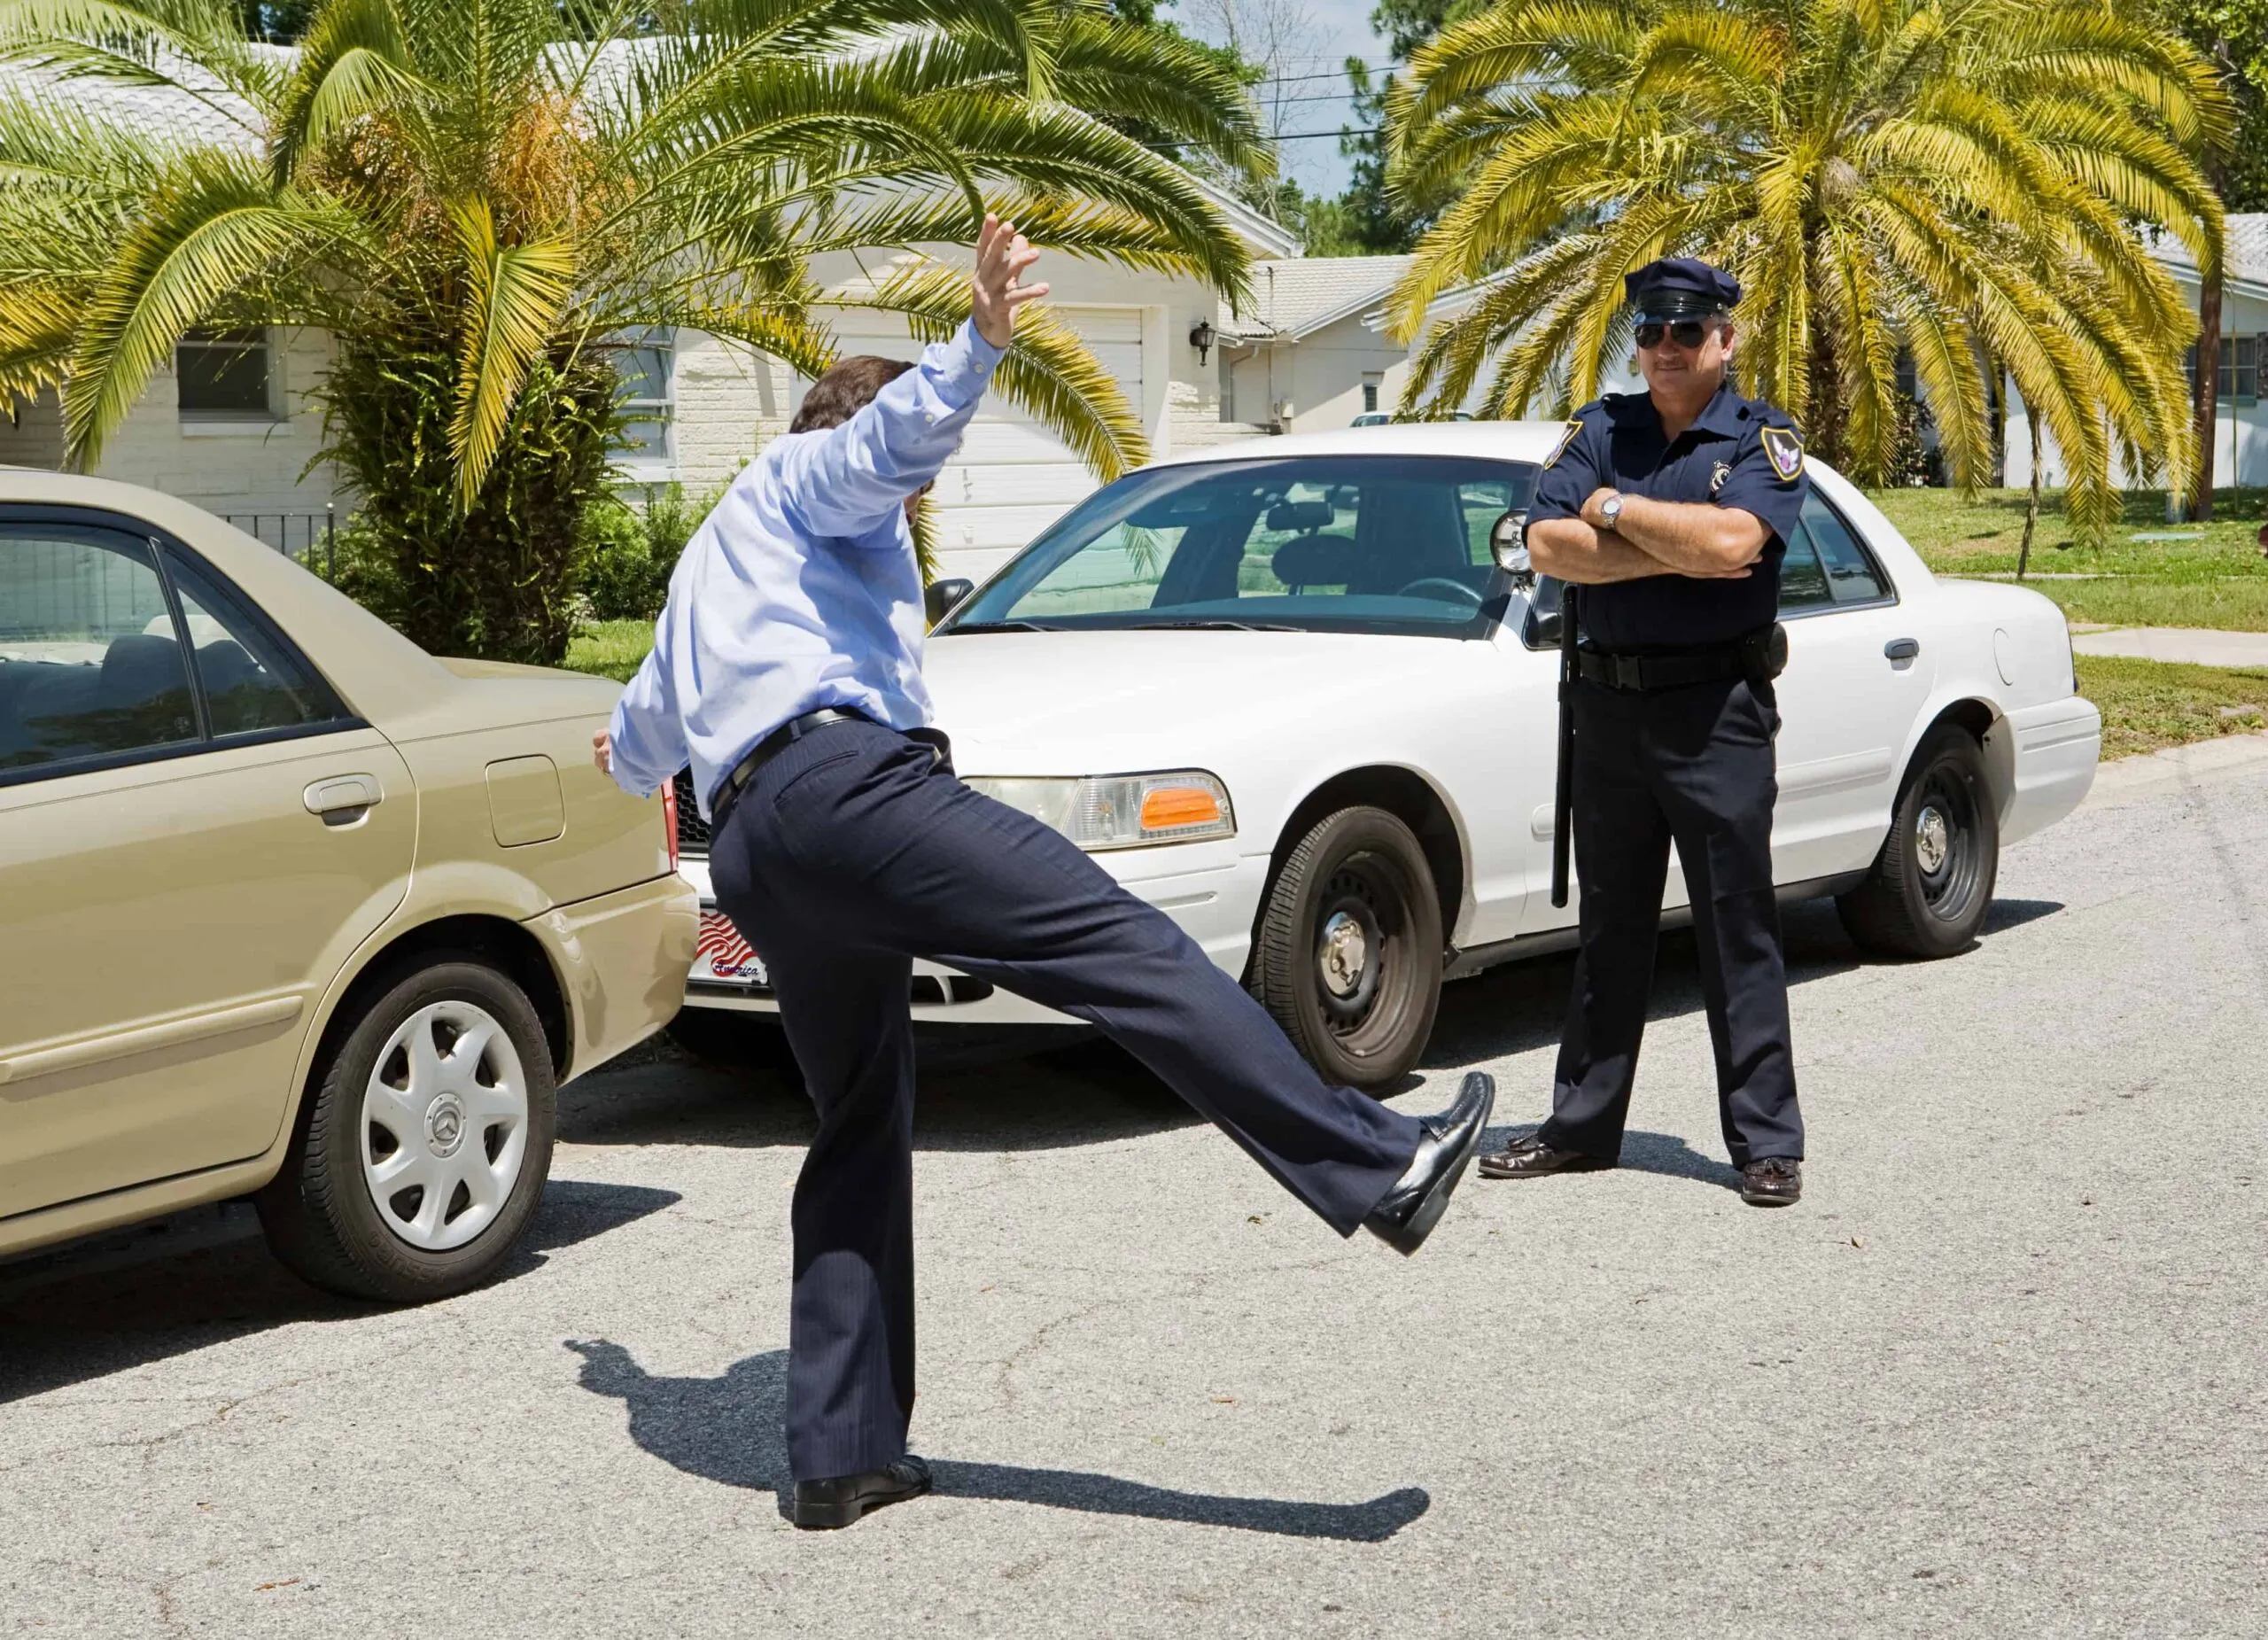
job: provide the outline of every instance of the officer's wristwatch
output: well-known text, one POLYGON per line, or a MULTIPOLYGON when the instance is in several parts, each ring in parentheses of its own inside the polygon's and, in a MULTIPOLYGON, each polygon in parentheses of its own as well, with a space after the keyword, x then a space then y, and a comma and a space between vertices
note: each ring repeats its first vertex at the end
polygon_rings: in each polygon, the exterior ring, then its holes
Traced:
POLYGON ((1611 532, 1615 529, 1625 503, 1625 498, 1620 492, 1612 492, 1599 505, 1599 511, 1604 527, 1611 532))

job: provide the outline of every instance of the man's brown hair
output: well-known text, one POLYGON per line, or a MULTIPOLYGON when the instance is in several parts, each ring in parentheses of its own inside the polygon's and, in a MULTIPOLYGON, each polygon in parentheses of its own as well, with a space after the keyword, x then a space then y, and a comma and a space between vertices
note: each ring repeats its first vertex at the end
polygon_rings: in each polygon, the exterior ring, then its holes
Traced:
POLYGON ((914 367, 910 362, 874 355, 857 355, 840 361, 822 374, 807 392, 791 423, 788 431, 797 433, 832 428, 848 421, 890 381, 914 367))

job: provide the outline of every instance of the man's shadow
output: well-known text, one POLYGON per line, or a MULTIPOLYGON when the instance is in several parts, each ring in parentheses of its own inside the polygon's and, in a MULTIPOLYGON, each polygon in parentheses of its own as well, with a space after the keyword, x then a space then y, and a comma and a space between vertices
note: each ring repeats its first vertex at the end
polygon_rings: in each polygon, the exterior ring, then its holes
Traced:
MULTIPOLYGON (((715 1378, 664 1378, 650 1375, 620 1345, 602 1341, 567 1341, 566 1347, 583 1357, 579 1383, 591 1392, 625 1403, 633 1442, 684 1473, 729 1486, 774 1492, 785 1515, 793 1492, 783 1436, 788 1352, 775 1349, 745 1357, 715 1378)), ((1420 1488, 1404 1488, 1359 1504, 1339 1504, 1181 1492, 1096 1473, 964 1461, 930 1460, 938 1495, 1352 1542, 1382 1543, 1427 1512, 1431 1497, 1420 1488)))

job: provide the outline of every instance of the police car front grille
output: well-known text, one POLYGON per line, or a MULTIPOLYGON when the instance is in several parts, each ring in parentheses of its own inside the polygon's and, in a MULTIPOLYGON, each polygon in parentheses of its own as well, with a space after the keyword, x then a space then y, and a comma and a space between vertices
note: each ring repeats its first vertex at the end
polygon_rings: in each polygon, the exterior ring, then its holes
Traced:
POLYGON ((680 770, 674 778, 673 783, 677 802, 677 828, 680 855, 704 856, 709 852, 711 828, 702 818, 689 770, 680 770))

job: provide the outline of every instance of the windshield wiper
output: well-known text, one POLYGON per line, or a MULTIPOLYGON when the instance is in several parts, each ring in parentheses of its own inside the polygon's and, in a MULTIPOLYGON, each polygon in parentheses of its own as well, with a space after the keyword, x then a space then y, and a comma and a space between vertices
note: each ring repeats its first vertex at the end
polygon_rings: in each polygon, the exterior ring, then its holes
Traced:
POLYGON ((1293 626, 1272 623, 1251 623, 1224 618, 1135 622, 1127 629, 1133 630, 1163 629, 1294 633, 1304 630, 1293 626))
POLYGON ((984 622, 958 623, 946 628, 941 635, 949 635, 956 633, 1014 631, 1049 632, 1064 630, 1057 626, 1020 618, 984 622))

